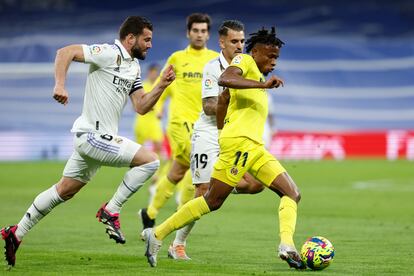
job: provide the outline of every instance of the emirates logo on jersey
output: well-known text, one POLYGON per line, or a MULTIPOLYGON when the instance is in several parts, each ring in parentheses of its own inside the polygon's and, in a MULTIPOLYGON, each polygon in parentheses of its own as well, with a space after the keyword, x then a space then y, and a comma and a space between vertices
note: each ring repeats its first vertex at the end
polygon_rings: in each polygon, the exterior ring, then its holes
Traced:
POLYGON ((116 90, 118 93, 122 93, 129 94, 130 90, 131 91, 133 84, 133 82, 127 79, 124 79, 117 76, 114 76, 113 80, 113 84, 116 86, 116 90))

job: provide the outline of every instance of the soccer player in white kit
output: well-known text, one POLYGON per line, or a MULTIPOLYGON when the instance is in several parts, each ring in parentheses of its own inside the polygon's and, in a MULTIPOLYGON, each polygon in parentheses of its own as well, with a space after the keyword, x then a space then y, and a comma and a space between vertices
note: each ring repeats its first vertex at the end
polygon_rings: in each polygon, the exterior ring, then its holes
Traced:
POLYGON ((157 155, 138 144, 126 138, 117 135, 120 116, 129 96, 136 112, 143 114, 151 110, 167 86, 176 78, 172 67, 167 68, 163 74, 159 83, 150 93, 145 93, 141 85, 139 59, 145 59, 147 52, 152 46, 152 23, 146 19, 138 16, 130 16, 122 24, 119 31, 119 39, 112 45, 105 44, 85 45, 69 45, 57 51, 55 62, 55 83, 53 98, 60 103, 66 105, 69 101, 68 93, 65 89, 65 81, 68 68, 72 61, 84 62, 90 64, 85 91, 83 110, 81 115, 75 122, 71 131, 74 133, 74 150, 64 169, 62 178, 54 185, 37 196, 18 224, 1 229, 1 234, 5 242, 5 256, 9 267, 15 266, 15 254, 25 234, 55 207, 61 203, 73 197, 93 176, 101 166, 124 167, 130 167, 112 198, 98 210, 97 217, 105 225, 107 234, 118 243, 125 243, 125 239, 120 229, 119 214, 123 205, 155 172, 159 166, 159 161, 157 155))
MULTIPOLYGON (((221 50, 219 57, 215 58, 205 65, 203 73, 202 88, 202 101, 203 109, 199 117, 194 126, 194 131, 192 137, 191 162, 192 181, 196 188, 196 192, 195 197, 204 195, 208 189, 213 166, 218 157, 219 152, 218 133, 216 118, 217 102, 219 94, 223 92, 224 88, 218 85, 218 80, 223 71, 228 67, 232 59, 237 55, 243 52, 245 38, 244 35, 244 25, 240 21, 234 20, 225 20, 219 28, 219 42, 221 50)), ((168 256, 173 259, 190 260, 185 251, 186 240, 195 223, 193 222, 185 226, 177 231, 175 240, 168 250, 168 256)), ((260 192, 264 189, 263 185, 247 173, 235 188, 234 193, 245 193, 254 194, 260 192)))

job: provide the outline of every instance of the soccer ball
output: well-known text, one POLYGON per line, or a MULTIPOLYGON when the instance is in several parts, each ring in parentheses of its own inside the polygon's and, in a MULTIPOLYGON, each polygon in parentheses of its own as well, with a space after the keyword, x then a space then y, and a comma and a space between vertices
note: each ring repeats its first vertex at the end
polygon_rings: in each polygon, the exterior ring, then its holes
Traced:
POLYGON ((313 270, 321 270, 326 268, 332 263, 334 255, 334 248, 331 242, 327 239, 323 237, 319 236, 315 236, 307 239, 303 245, 301 249, 301 257, 303 261, 307 266, 313 270))

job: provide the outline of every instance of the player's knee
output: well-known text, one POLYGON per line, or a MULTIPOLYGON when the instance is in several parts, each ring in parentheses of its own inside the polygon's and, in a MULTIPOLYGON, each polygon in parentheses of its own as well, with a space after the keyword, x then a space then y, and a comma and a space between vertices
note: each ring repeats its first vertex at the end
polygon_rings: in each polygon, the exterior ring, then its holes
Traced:
POLYGON ((206 198, 207 205, 209 206, 210 211, 214 211, 219 209, 222 205, 223 204, 223 200, 219 199, 212 199, 206 198))
POLYGON ((301 195, 299 191, 297 190, 295 190, 290 197, 291 198, 297 203, 299 203, 300 199, 301 199, 301 195))
POLYGON ((202 184, 196 185, 196 191, 195 196, 198 197, 203 195, 206 194, 209 188, 209 184, 204 183, 202 184))
POLYGON ((255 185, 251 185, 249 188, 249 194, 256 194, 262 192, 264 190, 264 186, 260 184, 253 184, 255 185))
POLYGON ((159 159, 158 155, 154 152, 150 152, 145 159, 145 164, 146 164, 158 161, 159 164, 159 159))
POLYGON ((184 172, 179 170, 170 170, 168 174, 168 179, 175 183, 177 183, 181 181, 184 177, 185 173, 185 170, 184 172))
POLYGON ((65 201, 66 201, 72 198, 79 192, 80 188, 78 189, 73 187, 61 186, 60 185, 60 190, 58 185, 57 192, 59 196, 59 197, 65 201))

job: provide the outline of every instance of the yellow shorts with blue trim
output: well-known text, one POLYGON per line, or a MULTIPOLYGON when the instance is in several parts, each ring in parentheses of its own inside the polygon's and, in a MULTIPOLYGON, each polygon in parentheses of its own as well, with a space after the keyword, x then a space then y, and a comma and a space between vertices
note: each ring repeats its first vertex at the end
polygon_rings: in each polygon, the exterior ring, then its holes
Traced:
POLYGON ((258 143, 246 137, 239 137, 237 138, 220 138, 219 142, 220 146, 220 151, 218 160, 215 164, 211 177, 219 180, 231 186, 235 187, 247 171, 266 186, 269 186, 278 175, 286 171, 276 158, 265 149, 264 145, 258 143))
POLYGON ((167 127, 167 137, 168 137, 172 153, 173 159, 186 166, 190 166, 191 142, 191 137, 193 130, 193 123, 189 122, 171 122, 167 127))

